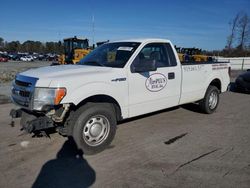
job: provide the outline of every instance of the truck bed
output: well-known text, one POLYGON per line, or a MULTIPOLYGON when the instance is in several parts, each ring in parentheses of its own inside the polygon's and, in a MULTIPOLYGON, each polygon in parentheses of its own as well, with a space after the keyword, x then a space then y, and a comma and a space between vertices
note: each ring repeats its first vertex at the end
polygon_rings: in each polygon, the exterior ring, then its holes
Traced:
POLYGON ((197 101, 203 98, 205 94, 207 86, 208 85, 213 81, 217 79, 221 86, 221 92, 223 92, 227 90, 227 83, 229 83, 229 78, 228 74, 229 68, 230 66, 228 62, 217 62, 213 61, 211 62, 189 62, 183 63, 181 64, 182 72, 182 80, 180 104, 183 104, 188 103, 193 101, 197 101))

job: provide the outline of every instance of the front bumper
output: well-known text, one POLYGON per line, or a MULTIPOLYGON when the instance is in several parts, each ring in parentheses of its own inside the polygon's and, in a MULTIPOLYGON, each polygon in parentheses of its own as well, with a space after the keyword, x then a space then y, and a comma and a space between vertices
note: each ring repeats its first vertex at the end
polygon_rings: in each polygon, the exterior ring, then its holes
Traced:
POLYGON ((12 109, 10 112, 10 116, 13 118, 19 118, 21 117, 20 125, 22 130, 27 131, 25 132, 31 133, 48 129, 49 128, 55 127, 55 125, 54 121, 50 118, 44 115, 40 115, 35 113, 31 111, 28 111, 24 109, 12 109))

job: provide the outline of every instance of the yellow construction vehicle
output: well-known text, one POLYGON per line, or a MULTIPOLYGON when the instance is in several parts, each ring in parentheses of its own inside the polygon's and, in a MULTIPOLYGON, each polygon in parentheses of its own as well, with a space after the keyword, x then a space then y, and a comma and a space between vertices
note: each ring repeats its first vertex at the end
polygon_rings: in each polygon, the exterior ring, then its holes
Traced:
POLYGON ((76 36, 72 38, 68 38, 64 39, 64 54, 60 55, 58 59, 59 64, 75 64, 77 63, 91 51, 91 48, 90 50, 88 39, 83 39, 77 38, 76 36))
POLYGON ((210 56, 209 56, 202 54, 202 50, 197 48, 183 48, 177 47, 175 46, 177 52, 180 60, 182 62, 203 62, 212 61, 212 57, 210 56))
POLYGON ((195 48, 190 48, 190 52, 194 61, 196 62, 200 62, 204 61, 202 62, 212 61, 212 57, 210 56, 205 55, 203 54, 201 49, 195 48))

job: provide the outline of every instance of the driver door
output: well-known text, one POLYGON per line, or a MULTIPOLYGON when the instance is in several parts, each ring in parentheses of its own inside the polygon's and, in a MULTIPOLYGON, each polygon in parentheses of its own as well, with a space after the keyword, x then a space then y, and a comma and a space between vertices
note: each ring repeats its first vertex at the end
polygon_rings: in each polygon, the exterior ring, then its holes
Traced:
POLYGON ((181 69, 177 65, 176 59, 171 46, 169 43, 151 43, 144 46, 131 65, 131 69, 129 73, 129 116, 131 117, 147 113, 178 105, 180 96, 181 76, 181 69), (134 70, 135 64, 139 63, 143 66, 150 61, 155 61, 157 70, 153 71, 137 72, 134 70))

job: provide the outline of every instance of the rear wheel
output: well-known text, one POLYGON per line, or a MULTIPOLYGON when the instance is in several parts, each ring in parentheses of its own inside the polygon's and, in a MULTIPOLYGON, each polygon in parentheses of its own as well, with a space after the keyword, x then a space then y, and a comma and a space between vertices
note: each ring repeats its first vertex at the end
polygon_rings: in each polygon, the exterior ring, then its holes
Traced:
POLYGON ((94 154, 103 151, 112 141, 115 135, 116 131, 116 124, 115 111, 112 104, 106 103, 88 103, 83 106, 76 111, 76 119, 75 124, 73 130, 73 137, 79 149, 82 149, 85 154, 94 154))
POLYGON ((213 86, 209 86, 206 92, 205 96, 199 104, 203 112, 208 113, 206 114, 210 114, 212 113, 217 109, 219 102, 219 91, 217 87, 213 86))

